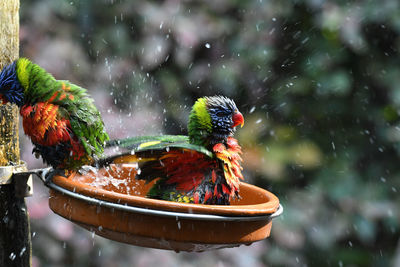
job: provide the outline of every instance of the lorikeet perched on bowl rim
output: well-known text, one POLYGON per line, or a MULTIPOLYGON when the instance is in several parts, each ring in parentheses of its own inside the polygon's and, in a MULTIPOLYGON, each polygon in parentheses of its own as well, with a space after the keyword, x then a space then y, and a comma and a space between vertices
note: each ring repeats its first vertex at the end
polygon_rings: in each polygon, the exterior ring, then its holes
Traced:
POLYGON ((56 169, 77 170, 83 165, 92 163, 94 159, 102 156, 105 143, 109 138, 104 129, 104 124, 98 111, 85 89, 66 81, 57 80, 43 69, 25 58, 20 58, 4 68, 0 74, 0 97, 4 104, 8 102, 15 103, 19 107, 25 134, 29 136, 34 146, 33 153, 41 155, 44 162, 56 169))
POLYGON ((138 161, 139 165, 138 178, 148 181, 158 179, 149 192, 148 197, 167 200, 190 203, 215 204, 228 205, 232 197, 238 196, 239 182, 243 177, 241 171, 241 148, 236 140, 232 137, 236 126, 244 124, 244 119, 233 100, 222 96, 199 98, 193 106, 189 117, 188 130, 188 136, 174 136, 170 135, 137 137, 114 141, 109 144, 133 150, 130 152, 116 155, 101 161, 101 165, 112 163, 123 163, 138 161))

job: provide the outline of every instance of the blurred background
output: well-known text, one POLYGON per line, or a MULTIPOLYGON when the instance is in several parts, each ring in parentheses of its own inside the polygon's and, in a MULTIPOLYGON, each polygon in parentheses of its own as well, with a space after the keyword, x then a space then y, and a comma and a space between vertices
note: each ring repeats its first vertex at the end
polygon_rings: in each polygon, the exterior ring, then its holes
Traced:
MULTIPOLYGON (((396 0, 370 1, 278 0, 126 1, 120 0, 94 1, 34 0, 21 2, 20 54, 33 60, 59 79, 67 79, 86 88, 94 98, 112 138, 157 134, 185 134, 189 111, 196 98, 206 95, 222 94, 234 99, 245 118, 245 126, 236 133, 244 152, 244 170, 246 181, 272 191, 279 197, 284 207, 284 215, 274 220, 271 238, 246 247, 191 254, 143 248, 122 244, 93 235, 51 212, 48 207, 48 190, 36 179, 34 197, 28 198, 33 245, 33 266, 331 266, 400 266, 400 55, 400 3, 396 0)), ((21 135, 22 157, 32 169, 43 164, 31 154, 32 147, 29 140, 21 135)))

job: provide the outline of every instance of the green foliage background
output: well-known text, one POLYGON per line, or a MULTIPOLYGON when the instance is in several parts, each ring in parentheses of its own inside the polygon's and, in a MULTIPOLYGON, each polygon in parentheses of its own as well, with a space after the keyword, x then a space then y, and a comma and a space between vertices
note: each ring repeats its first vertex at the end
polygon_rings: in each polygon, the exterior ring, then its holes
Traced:
MULTIPOLYGON (((223 94, 234 99, 245 117, 245 126, 236 133, 244 151, 246 180, 272 191, 279 197, 284 207, 284 215, 274 221, 271 239, 247 248, 231 250, 244 255, 230 263, 228 250, 198 255, 192 261, 187 253, 178 255, 140 248, 122 263, 115 259, 116 266, 131 266, 142 253, 161 253, 173 263, 192 265, 216 264, 242 266, 247 264, 281 266, 400 266, 400 193, 400 119, 400 3, 395 0, 373 1, 276 0, 238 1, 221 0, 187 1, 66 1, 37 0, 21 2, 21 55, 29 57, 60 78, 71 80, 88 88, 105 117, 106 124, 113 138, 130 135, 159 133, 174 134, 186 133, 186 122, 189 111, 196 98, 205 95, 223 94), (133 126, 122 133, 111 122, 127 117, 133 126)), ((57 258, 49 257, 43 244, 34 240, 34 252, 37 262, 45 264, 73 264, 85 266, 85 258, 73 250, 77 245, 69 239, 59 240, 55 236, 52 242, 57 246, 68 244, 68 249, 57 258)), ((109 246, 119 246, 121 250, 136 249, 103 240, 93 245, 93 255, 109 246)), ((113 249, 93 266, 105 266, 117 252, 113 249)), ((32 220, 33 228, 45 235, 43 222, 32 220)), ((90 239, 90 233, 78 232, 90 239)))

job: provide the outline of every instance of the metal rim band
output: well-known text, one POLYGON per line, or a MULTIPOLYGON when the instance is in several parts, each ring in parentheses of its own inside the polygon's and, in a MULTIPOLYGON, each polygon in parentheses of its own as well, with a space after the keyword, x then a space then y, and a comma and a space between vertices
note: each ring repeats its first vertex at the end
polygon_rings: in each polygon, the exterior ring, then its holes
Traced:
POLYGON ((269 215, 257 216, 224 216, 208 214, 195 214, 176 212, 157 210, 144 208, 125 205, 105 201, 90 197, 67 190, 51 182, 46 185, 50 188, 66 195, 83 201, 103 207, 112 208, 124 211, 138 213, 146 215, 160 216, 165 217, 172 217, 177 219, 205 220, 203 221, 255 221, 266 220, 278 217, 283 212, 283 208, 280 204, 278 208, 274 213, 269 215))

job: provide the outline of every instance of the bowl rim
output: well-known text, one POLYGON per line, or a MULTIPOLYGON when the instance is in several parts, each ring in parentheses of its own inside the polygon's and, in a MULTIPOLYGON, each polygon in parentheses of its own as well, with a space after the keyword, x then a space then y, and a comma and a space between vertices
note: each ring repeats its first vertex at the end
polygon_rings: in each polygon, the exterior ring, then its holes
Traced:
POLYGON ((274 213, 266 215, 252 216, 226 216, 210 214, 187 213, 168 211, 130 206, 126 204, 119 204, 97 199, 92 197, 87 196, 74 192, 70 191, 51 182, 47 185, 52 189, 67 196, 80 200, 103 207, 111 208, 134 213, 138 213, 146 215, 168 217, 172 217, 178 219, 202 220, 209 221, 255 221, 266 220, 271 219, 277 217, 282 214, 283 208, 280 203, 278 209, 274 213))
POLYGON ((260 216, 264 218, 278 211, 280 205, 279 200, 275 195, 268 191, 259 187, 242 182, 240 183, 240 187, 246 187, 256 193, 265 194, 268 200, 266 202, 250 205, 216 205, 194 204, 182 203, 164 200, 152 199, 139 196, 129 195, 94 187, 71 179, 77 173, 73 173, 68 178, 58 175, 54 176, 52 181, 47 185, 51 188, 74 197, 80 195, 89 201, 93 201, 100 205, 108 205, 116 207, 130 207, 132 211, 136 209, 141 209, 157 211, 178 213, 172 216, 184 217, 181 214, 192 214, 211 215, 229 217, 253 217, 260 216))

